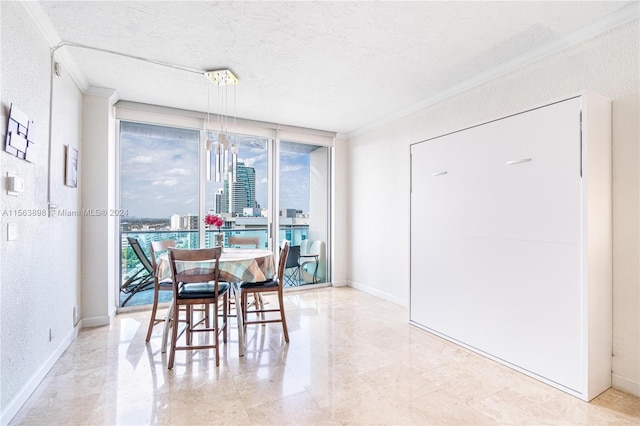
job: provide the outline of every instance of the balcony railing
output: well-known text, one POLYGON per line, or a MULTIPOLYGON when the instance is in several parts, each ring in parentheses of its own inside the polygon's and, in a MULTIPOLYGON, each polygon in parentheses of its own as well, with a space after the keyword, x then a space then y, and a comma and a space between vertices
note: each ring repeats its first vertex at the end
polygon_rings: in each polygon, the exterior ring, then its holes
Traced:
MULTIPOLYGON (((142 249, 149 259, 151 258, 149 250, 151 242, 171 239, 176 240, 176 247, 191 249, 200 248, 200 236, 198 230, 137 230, 133 231, 121 231, 121 283, 125 283, 128 279, 144 268, 140 261, 129 244, 127 238, 129 237, 137 239, 142 249)), ((268 248, 268 227, 262 228, 240 229, 222 229, 218 232, 224 233, 226 247, 229 236, 260 237, 259 248, 268 248)), ((284 226, 280 228, 278 242, 286 238, 293 245, 300 245, 301 241, 307 239, 308 231, 308 226, 284 226)), ((205 236, 204 247, 213 247, 214 235, 218 230, 205 230, 205 236)), ((129 306, 133 302, 128 302, 129 306)))

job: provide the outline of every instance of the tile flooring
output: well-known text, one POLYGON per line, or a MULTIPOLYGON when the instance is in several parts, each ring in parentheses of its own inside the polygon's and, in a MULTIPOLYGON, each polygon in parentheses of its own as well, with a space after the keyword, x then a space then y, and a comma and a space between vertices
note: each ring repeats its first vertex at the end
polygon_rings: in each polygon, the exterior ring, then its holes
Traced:
POLYGON ((351 288, 323 288, 285 293, 291 343, 284 345, 280 324, 249 327, 246 357, 238 358, 237 331, 231 328, 230 342, 222 346, 220 367, 216 368, 212 351, 178 352, 174 371, 166 370, 166 355, 160 352, 161 328, 157 327, 149 345, 144 343, 149 312, 134 312, 118 315, 112 326, 82 330, 11 424, 16 425, 132 425, 155 424, 193 425, 206 424, 315 424, 320 425, 347 424, 488 425, 493 424, 640 425, 640 399, 612 389, 587 403, 408 324, 408 309, 351 288))

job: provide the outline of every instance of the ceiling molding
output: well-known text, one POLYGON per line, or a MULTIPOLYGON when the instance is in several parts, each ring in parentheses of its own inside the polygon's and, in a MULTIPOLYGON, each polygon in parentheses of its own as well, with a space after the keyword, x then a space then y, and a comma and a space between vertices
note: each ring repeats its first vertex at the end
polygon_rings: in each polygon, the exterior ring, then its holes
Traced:
POLYGON ((115 104, 119 100, 119 96, 116 90, 114 89, 90 86, 84 91, 84 95, 108 98, 111 104, 115 104))
POLYGON ((579 29, 571 33, 559 40, 536 49, 507 62, 489 71, 467 80, 394 114, 389 115, 375 122, 348 133, 348 138, 350 139, 369 132, 427 108, 435 104, 505 75, 566 49, 580 44, 613 29, 640 18, 640 1, 624 7, 600 20, 579 29))
POLYGON ((44 39, 54 53, 56 60, 62 64, 78 88, 84 93, 90 87, 85 77, 80 71, 75 62, 65 50, 56 48, 62 41, 48 16, 44 11, 39 2, 35 1, 23 1, 20 2, 42 35, 44 39))

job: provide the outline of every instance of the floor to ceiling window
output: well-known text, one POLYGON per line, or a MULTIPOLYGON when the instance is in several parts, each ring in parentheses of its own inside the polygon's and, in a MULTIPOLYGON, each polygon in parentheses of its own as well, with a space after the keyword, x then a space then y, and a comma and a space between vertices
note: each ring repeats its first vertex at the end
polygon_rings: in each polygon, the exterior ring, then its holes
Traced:
POLYGON ((279 217, 280 237, 291 241, 290 257, 285 273, 287 286, 296 286, 323 283, 327 281, 327 258, 329 203, 328 191, 329 185, 329 148, 321 146, 290 141, 280 141, 279 150, 279 217))
POLYGON ((200 131, 129 122, 120 122, 120 209, 127 214, 120 221, 121 239, 121 277, 120 306, 152 303, 153 292, 153 281, 148 269, 149 247, 151 242, 166 239, 175 239, 180 247, 195 248, 200 245, 198 231, 200 222, 198 197, 199 189, 199 149, 200 131))
POLYGON ((121 272, 120 308, 151 303, 153 295, 152 278, 147 263, 151 241, 175 239, 180 248, 212 247, 217 229, 205 226, 204 217, 208 214, 220 215, 225 222, 220 230, 228 247, 230 236, 259 237, 258 247, 278 251, 281 241, 286 238, 294 249, 287 268, 285 286, 296 287, 330 282, 330 204, 330 163, 333 135, 326 132, 296 132, 296 128, 288 128, 279 141, 279 126, 261 123, 256 127, 246 123, 233 133, 225 133, 229 148, 222 163, 236 166, 217 167, 219 132, 201 130, 207 123, 196 115, 172 117, 165 114, 156 114, 158 107, 149 113, 141 113, 137 104, 130 119, 125 105, 117 117, 119 125, 119 208, 128 214, 120 219, 121 272))
MULTIPOLYGON (((232 134, 228 136, 230 146, 236 146, 237 152, 235 162, 235 172, 231 168, 227 170, 216 170, 216 153, 215 149, 205 152, 206 172, 204 210, 206 214, 215 214, 223 217, 225 223, 221 230, 224 234, 225 245, 229 245, 229 237, 239 236, 244 237, 259 237, 259 248, 269 248, 268 234, 269 194, 269 151, 268 146, 271 142, 269 138, 232 134)), ((213 234, 216 230, 211 228, 205 232, 205 247, 212 247, 214 243, 213 234)), ((218 132, 208 132, 208 139, 212 141, 218 141, 218 132)), ((227 164, 233 161, 225 158, 227 164)))

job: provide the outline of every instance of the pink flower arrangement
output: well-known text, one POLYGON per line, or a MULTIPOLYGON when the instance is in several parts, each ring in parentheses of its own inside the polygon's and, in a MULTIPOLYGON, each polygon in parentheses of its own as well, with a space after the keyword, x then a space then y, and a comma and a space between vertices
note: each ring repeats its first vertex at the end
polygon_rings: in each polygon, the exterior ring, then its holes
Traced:
POLYGON ((206 225, 211 225, 215 226, 218 230, 219 232, 220 228, 224 225, 224 219, 217 215, 207 214, 204 219, 206 225))

